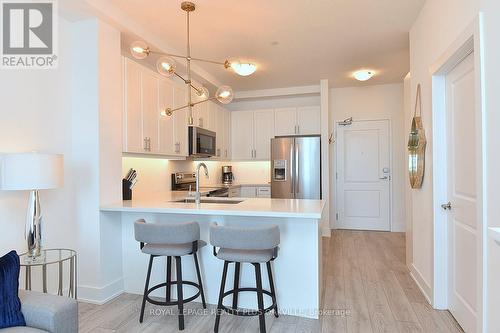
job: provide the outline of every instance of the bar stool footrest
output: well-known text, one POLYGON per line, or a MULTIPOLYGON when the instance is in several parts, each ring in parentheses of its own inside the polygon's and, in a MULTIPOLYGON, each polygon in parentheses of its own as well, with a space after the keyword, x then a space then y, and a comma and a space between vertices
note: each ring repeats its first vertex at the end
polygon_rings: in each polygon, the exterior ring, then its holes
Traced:
MULTIPOLYGON (((233 315, 240 316, 256 316, 260 315, 260 310, 238 310, 228 306, 222 305, 222 309, 226 312, 233 315)), ((256 288, 237 288, 239 289, 234 289, 224 292, 223 299, 228 296, 236 293, 237 292, 256 292, 259 290, 256 288)), ((264 309, 264 314, 278 307, 275 301, 270 306, 264 309)), ((272 293, 266 290, 262 290, 262 293, 272 298, 272 293)))
MULTIPOLYGON (((172 301, 168 302, 164 301, 159 301, 149 298, 149 294, 155 290, 167 286, 166 282, 154 286, 149 289, 148 290, 145 296, 147 301, 152 304, 162 306, 169 306, 178 305, 178 301, 172 301)), ((181 281, 182 285, 188 285, 196 287, 199 291, 194 295, 188 298, 183 300, 183 304, 188 303, 194 300, 200 296, 201 292, 201 288, 197 283, 189 281, 181 281)), ((173 281, 169 283, 171 284, 169 285, 175 285, 179 283, 179 281, 173 281)))

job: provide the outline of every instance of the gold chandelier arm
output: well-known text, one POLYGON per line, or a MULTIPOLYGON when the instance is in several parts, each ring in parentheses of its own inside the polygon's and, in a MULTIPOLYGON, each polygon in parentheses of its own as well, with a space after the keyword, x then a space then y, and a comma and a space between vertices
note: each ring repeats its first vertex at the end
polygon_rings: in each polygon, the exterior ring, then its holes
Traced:
POLYGON ((148 49, 148 51, 149 53, 161 56, 167 56, 174 57, 178 58, 187 59, 187 56, 175 54, 161 52, 155 51, 148 49))
POLYGON ((184 78, 176 72, 174 72, 174 76, 175 75, 179 78, 184 81, 185 84, 189 84, 191 88, 195 90, 196 92, 200 93, 201 91, 201 89, 196 87, 197 86, 195 86, 190 82, 186 79, 184 78))
POLYGON ((230 64, 228 60, 226 60, 223 62, 210 60, 199 58, 191 58, 191 60, 196 61, 205 62, 220 65, 224 66, 225 68, 229 68, 230 66, 230 64))
POLYGON ((211 98, 207 98, 207 99, 196 102, 191 103, 191 106, 195 106, 195 105, 199 104, 212 100, 216 99, 216 97, 209 97, 211 98))

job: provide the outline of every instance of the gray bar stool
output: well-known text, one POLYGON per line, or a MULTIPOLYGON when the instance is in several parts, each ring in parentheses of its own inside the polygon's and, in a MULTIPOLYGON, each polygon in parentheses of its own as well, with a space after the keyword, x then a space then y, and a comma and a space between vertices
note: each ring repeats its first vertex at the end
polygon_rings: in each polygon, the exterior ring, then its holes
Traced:
POLYGON ((279 316, 272 272, 271 262, 277 258, 278 248, 280 241, 280 232, 278 226, 274 225, 270 225, 262 228, 243 228, 220 226, 213 222, 210 227, 210 241, 214 248, 214 255, 219 259, 224 260, 224 265, 218 303, 214 332, 217 333, 219 329, 220 317, 222 310, 226 311, 227 313, 239 316, 259 316, 260 333, 266 333, 265 317, 265 313, 274 309, 275 318, 279 316), (239 284, 241 263, 250 263, 255 267, 256 288, 240 288, 239 284), (238 293, 248 291, 257 292, 258 310, 238 310, 238 293), (233 289, 226 292, 225 287, 228 267, 229 263, 235 263, 235 267, 234 284, 233 289), (262 286, 261 263, 266 263, 270 287, 270 291, 264 290, 262 286), (264 309, 263 294, 270 296, 272 300, 272 305, 264 309), (232 307, 223 306, 223 299, 232 294, 232 307))
POLYGON ((145 306, 146 301, 156 305, 166 306, 177 305, 179 313, 178 318, 179 326, 179 330, 184 330, 184 304, 192 301, 201 295, 203 307, 206 309, 206 305, 197 253, 198 249, 206 245, 204 241, 200 240, 200 229, 198 223, 192 222, 177 224, 166 224, 146 223, 144 219, 140 219, 134 223, 135 235, 135 239, 140 242, 140 247, 143 253, 150 255, 148 270, 145 285, 143 298, 139 322, 143 322, 145 306), (152 266, 154 258, 159 256, 167 256, 167 263, 166 282, 149 288, 149 284, 152 266), (182 280, 181 257, 185 255, 193 255, 195 265, 198 279, 198 283, 182 280), (149 295, 151 292, 162 287, 166 287, 166 301, 164 302, 151 299, 149 295), (184 299, 183 292, 183 285, 190 285, 195 287, 199 290, 194 296, 184 299), (173 284, 177 285, 177 301, 173 302, 171 299, 171 287, 173 284), (176 281, 172 281, 171 271, 172 269, 172 256, 176 261, 176 281))

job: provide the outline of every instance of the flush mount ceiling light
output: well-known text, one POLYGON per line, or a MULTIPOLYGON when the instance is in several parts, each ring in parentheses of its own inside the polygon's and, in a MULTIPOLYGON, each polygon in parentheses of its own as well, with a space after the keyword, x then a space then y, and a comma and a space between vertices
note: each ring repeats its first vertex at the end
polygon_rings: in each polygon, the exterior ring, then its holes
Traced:
POLYGON ((252 74, 256 71, 257 67, 255 64, 242 62, 236 61, 230 63, 231 68, 235 71, 234 72, 241 76, 248 76, 252 74))
POLYGON ((366 81, 370 79, 374 76, 375 72, 371 70, 359 70, 361 71, 356 71, 353 75, 356 80, 361 81, 366 81))
POLYGON ((192 84, 191 75, 191 62, 196 61, 205 62, 224 66, 225 69, 231 69, 237 74, 243 76, 248 76, 254 73, 257 68, 255 64, 245 62, 224 60, 226 61, 222 62, 191 57, 190 34, 190 28, 189 13, 195 10, 195 3, 185 1, 181 3, 181 9, 186 12, 187 20, 187 55, 166 54, 154 51, 143 41, 139 41, 133 42, 130 46, 130 51, 133 57, 137 59, 146 59, 151 53, 160 55, 156 65, 158 72, 162 75, 168 77, 174 75, 181 79, 187 86, 188 92, 188 104, 177 108, 167 108, 161 111, 161 116, 171 116, 173 112, 179 110, 189 108, 189 125, 193 125, 192 108, 196 105, 211 100, 216 100, 223 104, 228 104, 233 100, 234 96, 233 90, 228 86, 222 86, 218 88, 215 97, 209 97, 209 90, 205 87, 197 87, 192 84), (180 58, 186 60, 187 66, 187 77, 185 78, 178 74, 176 70, 176 63, 174 58, 180 58), (192 102, 192 90, 203 100, 196 102, 192 102))

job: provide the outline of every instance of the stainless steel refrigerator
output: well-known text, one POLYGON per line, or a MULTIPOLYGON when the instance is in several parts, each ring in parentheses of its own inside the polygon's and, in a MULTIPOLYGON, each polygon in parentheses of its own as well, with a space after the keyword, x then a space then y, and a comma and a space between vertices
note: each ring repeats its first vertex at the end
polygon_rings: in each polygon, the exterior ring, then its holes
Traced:
POLYGON ((321 199, 321 145, 319 136, 297 136, 295 137, 282 137, 271 139, 271 198, 314 199, 321 199))

